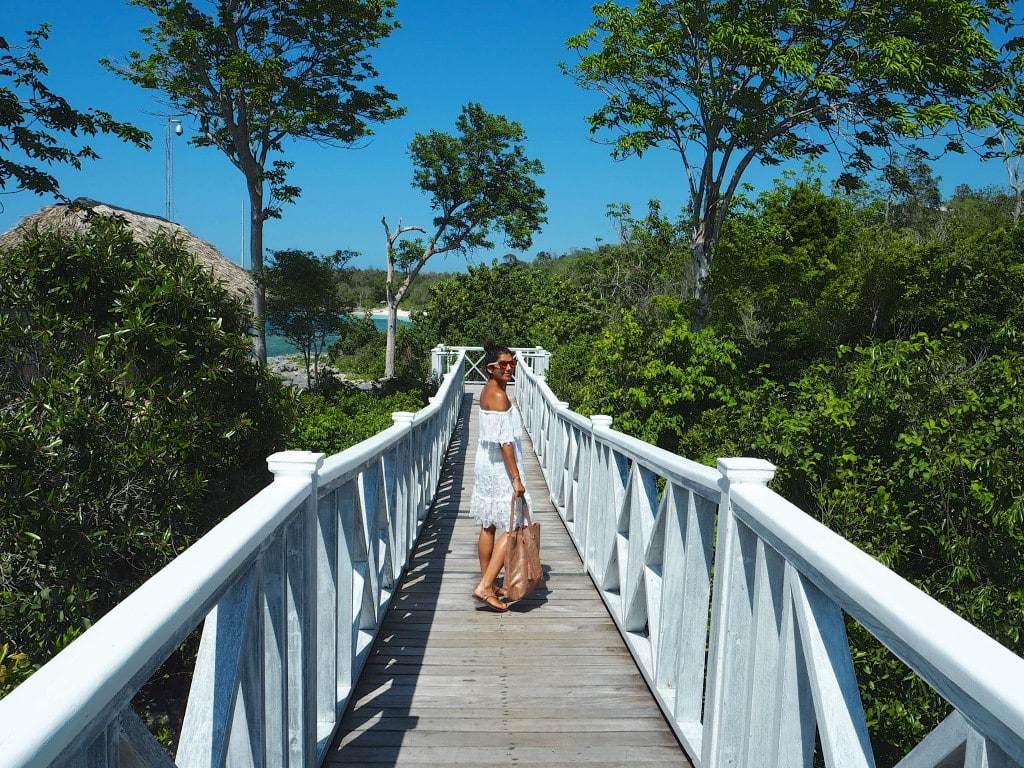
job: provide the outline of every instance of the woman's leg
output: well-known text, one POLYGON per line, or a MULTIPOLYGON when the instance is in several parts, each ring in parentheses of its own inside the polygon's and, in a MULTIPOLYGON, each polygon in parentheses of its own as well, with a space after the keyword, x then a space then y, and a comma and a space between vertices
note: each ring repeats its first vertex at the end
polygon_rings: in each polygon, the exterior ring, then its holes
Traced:
POLYGON ((495 535, 495 526, 485 527, 481 526, 478 542, 478 554, 481 574, 484 574, 490 561, 494 547, 495 535))
POLYGON ((490 559, 475 592, 481 596, 493 595, 495 590, 494 585, 498 575, 504 566, 505 553, 507 548, 507 534, 503 533, 497 540, 494 545, 490 559))

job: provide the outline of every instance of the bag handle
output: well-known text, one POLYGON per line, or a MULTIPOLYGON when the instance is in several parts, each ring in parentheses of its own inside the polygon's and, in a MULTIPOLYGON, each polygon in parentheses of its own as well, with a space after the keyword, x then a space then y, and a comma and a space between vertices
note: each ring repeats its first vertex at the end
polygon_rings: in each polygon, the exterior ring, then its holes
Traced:
POLYGON ((532 520, 529 511, 529 506, 524 499, 513 494, 511 503, 510 518, 508 529, 510 531, 514 529, 516 506, 517 499, 522 503, 525 527, 528 527, 532 525, 532 520))

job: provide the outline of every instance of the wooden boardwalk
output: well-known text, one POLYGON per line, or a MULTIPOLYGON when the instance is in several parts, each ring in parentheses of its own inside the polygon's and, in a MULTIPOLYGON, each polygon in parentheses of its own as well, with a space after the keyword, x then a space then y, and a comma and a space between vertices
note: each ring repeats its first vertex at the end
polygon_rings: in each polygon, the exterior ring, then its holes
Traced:
POLYGON ((476 547, 478 528, 468 516, 477 438, 477 388, 467 393, 446 462, 438 499, 423 528, 406 575, 395 596, 324 765, 331 766, 487 767, 491 766, 620 768, 627 765, 680 767, 690 764, 635 666, 552 505, 531 443, 524 442, 527 487, 536 507, 532 514, 542 527, 542 557, 548 577, 547 587, 500 615, 480 609, 470 595, 480 576, 476 547))

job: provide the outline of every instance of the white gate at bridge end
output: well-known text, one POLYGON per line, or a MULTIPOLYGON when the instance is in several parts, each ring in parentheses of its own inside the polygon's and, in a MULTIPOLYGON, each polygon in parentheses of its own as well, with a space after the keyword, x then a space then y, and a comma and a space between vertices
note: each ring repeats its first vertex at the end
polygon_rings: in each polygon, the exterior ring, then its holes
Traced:
MULTIPOLYGON (((480 346, 451 346, 439 345, 431 350, 431 365, 432 377, 439 382, 464 354, 467 368, 465 374, 467 383, 485 383, 488 377, 483 367, 484 348, 480 346)), ((537 375, 543 378, 547 374, 551 353, 541 347, 514 347, 510 349, 517 359, 537 375)))

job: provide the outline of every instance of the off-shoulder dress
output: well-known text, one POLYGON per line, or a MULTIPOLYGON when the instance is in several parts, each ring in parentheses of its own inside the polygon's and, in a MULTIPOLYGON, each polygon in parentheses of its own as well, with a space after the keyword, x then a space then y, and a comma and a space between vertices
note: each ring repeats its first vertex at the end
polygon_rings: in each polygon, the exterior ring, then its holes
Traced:
MULTIPOLYGON (((494 411, 480 408, 478 448, 475 461, 475 477, 469 514, 480 525, 486 528, 492 526, 503 531, 508 529, 513 491, 512 480, 505 465, 501 450, 502 445, 512 443, 521 482, 526 483, 522 473, 523 466, 521 440, 523 428, 521 417, 517 409, 513 407, 506 411, 494 411)), ((526 502, 533 509, 527 490, 526 502)))

